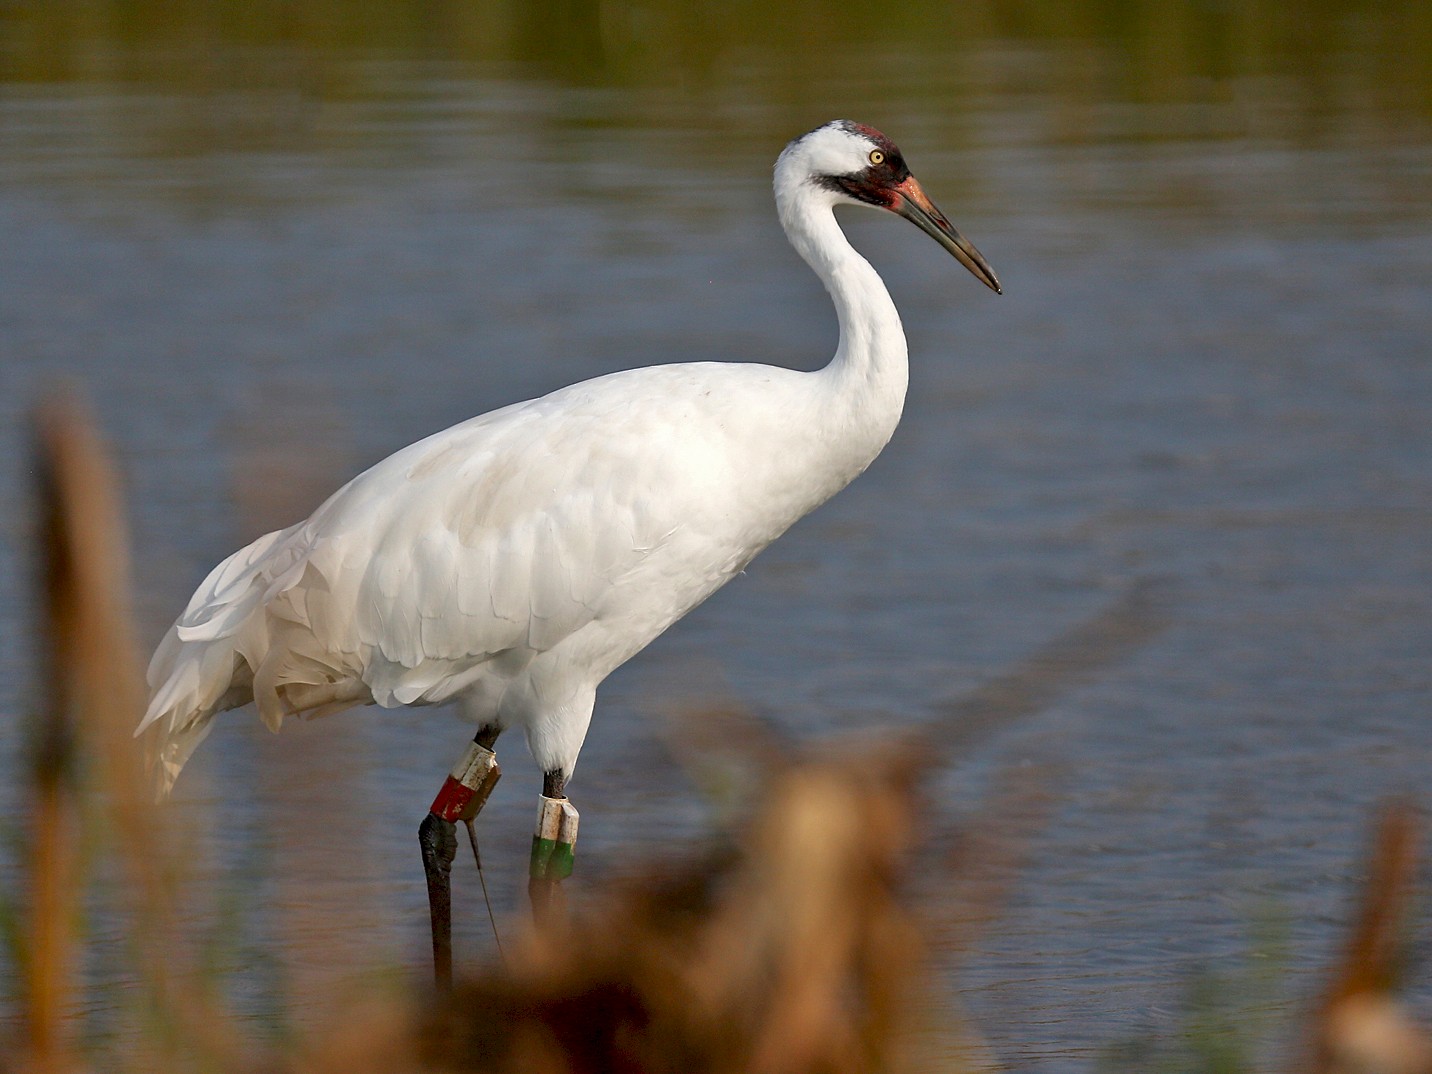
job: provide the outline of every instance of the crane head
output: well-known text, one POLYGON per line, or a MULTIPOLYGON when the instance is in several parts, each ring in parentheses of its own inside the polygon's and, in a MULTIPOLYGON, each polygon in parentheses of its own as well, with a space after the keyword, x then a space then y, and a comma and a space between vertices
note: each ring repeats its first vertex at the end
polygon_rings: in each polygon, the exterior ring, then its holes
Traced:
POLYGON ((950 222, 925 193, 909 169, 898 147, 879 130, 847 120, 837 120, 826 124, 790 142, 776 163, 776 181, 778 193, 783 186, 809 183, 833 195, 837 201, 879 208, 899 214, 927 233, 992 290, 1003 294, 998 278, 983 256, 950 222))

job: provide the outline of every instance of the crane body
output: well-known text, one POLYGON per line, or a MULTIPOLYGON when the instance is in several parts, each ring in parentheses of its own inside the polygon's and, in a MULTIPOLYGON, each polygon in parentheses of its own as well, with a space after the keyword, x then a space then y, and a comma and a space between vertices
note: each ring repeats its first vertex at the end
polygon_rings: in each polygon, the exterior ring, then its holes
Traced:
POLYGON ((166 792, 218 713, 251 702, 274 731, 286 716, 323 716, 358 704, 429 705, 457 699, 479 729, 474 745, 445 785, 422 829, 440 981, 444 975, 438 928, 457 819, 471 820, 470 794, 459 802, 445 788, 461 784, 484 800, 497 776, 491 749, 501 730, 521 727, 545 778, 538 842, 576 828, 564 791, 586 734, 600 681, 744 568, 768 544, 859 475, 887 444, 900 418, 908 380, 906 342, 896 308, 875 270, 848 243, 831 210, 841 203, 893 210, 916 223, 997 292, 994 272, 924 195, 893 144, 874 129, 838 120, 791 142, 777 162, 774 186, 779 215, 789 239, 829 290, 840 322, 840 343, 830 364, 810 373, 752 363, 685 363, 616 372, 479 416, 402 449, 339 488, 308 520, 255 540, 213 569, 158 647, 150 667, 151 703, 140 730, 157 725, 160 790, 166 792))
POLYGON ((260 538, 216 567, 162 643, 152 663, 153 715, 191 714, 190 721, 171 730, 163 747, 164 777, 170 784, 218 711, 253 700, 266 724, 276 731, 286 715, 319 716, 358 704, 427 705, 460 698, 474 719, 522 729, 542 770, 573 769, 600 681, 740 570, 765 546, 866 468, 893 431, 899 408, 857 431, 838 390, 813 391, 803 380, 822 376, 763 366, 703 363, 626 370, 475 418, 402 449, 346 484, 303 523, 260 538), (811 460, 843 456, 811 479, 811 460))

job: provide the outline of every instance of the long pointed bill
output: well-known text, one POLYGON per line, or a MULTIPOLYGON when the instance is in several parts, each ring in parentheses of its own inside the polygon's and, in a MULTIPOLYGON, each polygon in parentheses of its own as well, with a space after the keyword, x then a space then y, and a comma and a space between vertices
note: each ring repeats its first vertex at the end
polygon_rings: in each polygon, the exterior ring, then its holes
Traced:
POLYGON ((912 175, 895 187, 897 196, 891 210, 908 219, 936 240, 978 278, 998 294, 1002 294, 1002 288, 996 275, 979 251, 957 230, 931 201, 912 175))

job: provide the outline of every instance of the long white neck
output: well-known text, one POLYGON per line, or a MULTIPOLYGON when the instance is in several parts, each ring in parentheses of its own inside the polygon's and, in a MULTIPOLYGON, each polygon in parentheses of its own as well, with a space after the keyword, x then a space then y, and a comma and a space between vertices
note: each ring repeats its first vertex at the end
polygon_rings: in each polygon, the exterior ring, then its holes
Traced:
POLYGON ((794 247, 820 278, 833 299, 839 322, 839 344, 831 362, 816 374, 826 398, 826 420, 835 424, 828 432, 864 441, 869 454, 861 468, 885 445, 899 420, 908 384, 907 343, 896 307, 878 273, 851 245, 833 216, 834 198, 808 183, 776 191, 780 220, 794 247))

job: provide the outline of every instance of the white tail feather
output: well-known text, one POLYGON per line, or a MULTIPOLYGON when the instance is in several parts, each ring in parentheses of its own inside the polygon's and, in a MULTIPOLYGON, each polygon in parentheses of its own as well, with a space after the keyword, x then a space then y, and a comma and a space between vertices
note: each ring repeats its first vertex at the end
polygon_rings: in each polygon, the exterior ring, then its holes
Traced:
POLYGON ((297 528, 268 534, 230 556, 211 572, 157 648, 146 673, 152 696, 145 715, 135 732, 137 736, 158 725, 150 752, 158 797, 167 796, 186 761, 211 730, 214 715, 252 700, 253 670, 247 653, 264 632, 262 603, 271 584, 274 553, 297 528))

